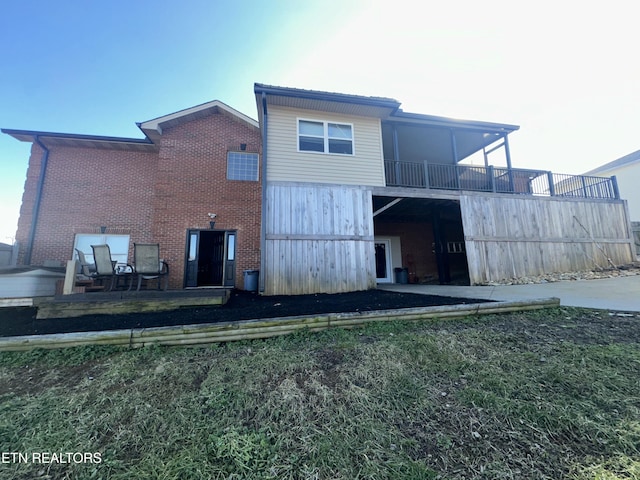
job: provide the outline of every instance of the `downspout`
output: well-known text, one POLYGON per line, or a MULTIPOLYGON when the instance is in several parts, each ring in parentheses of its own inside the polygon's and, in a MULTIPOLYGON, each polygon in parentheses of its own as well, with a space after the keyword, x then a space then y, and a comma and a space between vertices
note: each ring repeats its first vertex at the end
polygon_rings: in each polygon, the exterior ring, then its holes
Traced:
POLYGON ((264 293, 265 287, 265 272, 266 238, 266 227, 267 211, 266 207, 267 191, 267 127, 268 123, 267 118, 267 105, 265 92, 263 90, 262 95, 262 105, 263 109, 262 122, 262 150, 261 181, 262 185, 261 198, 261 212, 260 245, 260 263, 259 286, 259 293, 264 293))
POLYGON ((27 246, 23 263, 26 265, 30 265, 35 238, 36 228, 38 220, 42 194, 45 180, 47 167, 48 163, 49 151, 45 145, 41 142, 39 137, 35 135, 34 142, 44 151, 42 157, 39 177, 37 186, 36 193, 28 239, 27 246))

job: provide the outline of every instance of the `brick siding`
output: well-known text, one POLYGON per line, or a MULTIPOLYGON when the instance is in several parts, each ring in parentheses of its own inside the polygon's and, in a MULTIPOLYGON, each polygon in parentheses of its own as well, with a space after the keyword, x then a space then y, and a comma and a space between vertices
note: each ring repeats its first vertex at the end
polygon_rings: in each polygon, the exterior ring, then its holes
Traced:
MULTIPOLYGON (((105 234, 130 234, 129 260, 133 259, 133 242, 156 242, 160 244, 161 254, 170 264, 169 288, 183 288, 187 229, 209 229, 209 213, 217 213, 216 229, 237 229, 236 272, 236 286, 242 287, 242 270, 259 268, 260 248, 260 221, 261 187, 260 182, 226 180, 227 151, 240 151, 240 144, 246 144, 246 151, 261 154, 260 130, 223 113, 214 114, 165 130, 160 140, 158 153, 122 150, 50 145, 49 159, 30 264, 39 265, 46 260, 65 262, 73 257, 74 238, 77 233, 99 233, 101 227, 107 227, 105 234)), ((16 238, 21 247, 18 262, 23 263, 29 233, 43 151, 33 144, 30 158, 16 238)))
POLYGON ((246 152, 260 153, 261 139, 259 130, 251 128, 226 115, 217 114, 164 131, 161 143, 154 192, 154 216, 150 224, 152 237, 161 244, 163 254, 171 266, 170 284, 176 288, 183 286, 186 236, 187 229, 209 229, 209 213, 217 213, 215 229, 237 230, 236 261, 236 286, 243 287, 243 269, 259 269, 260 256, 261 186, 259 181, 235 181, 226 179, 227 165, 227 152, 240 150, 240 144, 246 144, 246 152))

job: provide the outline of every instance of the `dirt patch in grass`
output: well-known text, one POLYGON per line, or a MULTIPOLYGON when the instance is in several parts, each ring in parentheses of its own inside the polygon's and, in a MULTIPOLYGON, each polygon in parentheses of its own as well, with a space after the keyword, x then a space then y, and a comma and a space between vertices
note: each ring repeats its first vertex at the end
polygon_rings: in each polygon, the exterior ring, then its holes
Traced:
POLYGON ((36 395, 41 392, 54 387, 63 388, 74 386, 84 380, 92 380, 100 375, 102 368, 94 362, 90 362, 85 364, 69 366, 62 366, 55 370, 45 370, 29 365, 21 366, 19 381, 11 382, 0 382, 0 397, 6 394, 25 395, 36 395))
POLYGON ((186 308, 165 312, 107 315, 87 315, 82 317, 39 320, 35 318, 35 309, 22 307, 0 309, 0 336, 12 336, 138 328, 147 328, 163 326, 224 322, 255 319, 331 313, 354 312, 446 305, 480 303, 488 301, 462 298, 374 290, 337 294, 324 294, 289 296, 263 296, 243 291, 234 291, 226 305, 219 307, 208 307, 186 308))
MULTIPOLYGON (((521 313, 514 313, 508 317, 488 317, 486 328, 491 331, 505 335, 509 338, 517 339, 531 344, 543 344, 569 342, 580 344, 604 345, 614 343, 640 343, 640 313, 611 312, 588 309, 573 309, 569 307, 563 307, 565 315, 550 322, 546 321, 544 309, 537 315, 521 313), (575 316, 572 312, 580 312, 579 316, 575 316)), ((444 327, 451 331, 467 329, 466 322, 451 322, 444 327)))

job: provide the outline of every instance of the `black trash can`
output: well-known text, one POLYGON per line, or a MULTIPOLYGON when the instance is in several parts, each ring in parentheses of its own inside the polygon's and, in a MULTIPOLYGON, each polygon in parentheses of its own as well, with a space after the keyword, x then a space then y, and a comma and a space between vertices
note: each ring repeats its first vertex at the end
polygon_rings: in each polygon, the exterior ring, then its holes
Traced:
POLYGON ((244 290, 248 291, 257 292, 258 290, 258 286, 259 270, 243 270, 244 278, 244 290))
POLYGON ((409 268, 406 267, 402 268, 396 268, 394 269, 395 275, 395 283, 402 284, 408 284, 408 269, 409 268))

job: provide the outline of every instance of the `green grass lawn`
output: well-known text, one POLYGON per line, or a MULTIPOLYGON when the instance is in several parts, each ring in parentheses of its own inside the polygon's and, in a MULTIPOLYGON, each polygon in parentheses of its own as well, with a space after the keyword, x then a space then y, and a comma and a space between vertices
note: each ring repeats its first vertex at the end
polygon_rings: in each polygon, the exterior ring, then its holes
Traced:
POLYGON ((0 353, 0 478, 5 479, 405 479, 640 479, 640 316, 620 316, 590 310, 560 308, 547 310, 477 317, 461 320, 381 323, 354 330, 337 329, 262 340, 220 344, 196 348, 158 347, 130 350, 112 347, 83 347, 64 350, 0 353), (41 453, 59 456, 42 460, 41 453))

